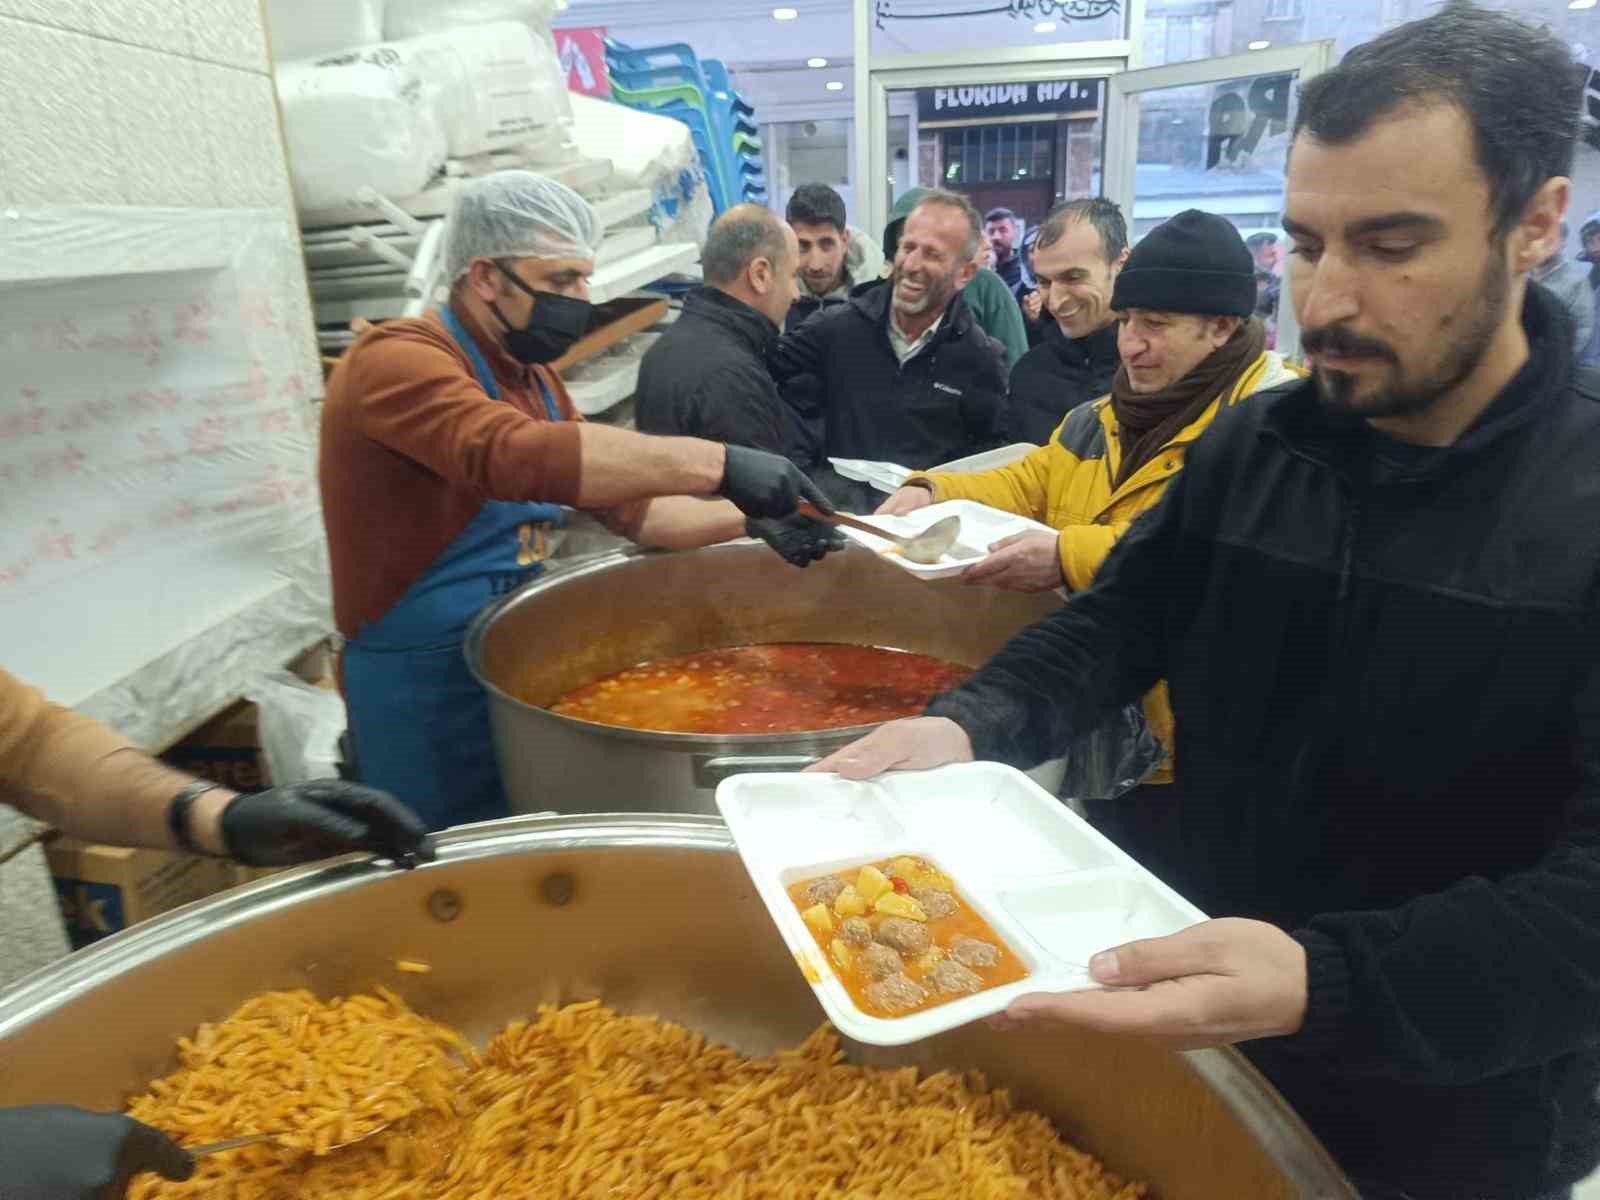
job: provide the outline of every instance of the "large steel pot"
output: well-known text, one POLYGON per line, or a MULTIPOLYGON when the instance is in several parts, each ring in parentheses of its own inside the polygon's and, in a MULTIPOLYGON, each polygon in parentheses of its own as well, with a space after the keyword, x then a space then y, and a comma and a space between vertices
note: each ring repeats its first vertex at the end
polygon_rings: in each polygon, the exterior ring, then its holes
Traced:
POLYGON ((814 641, 877 646, 924 653, 972 667, 980 666, 1014 634, 1061 604, 1056 594, 1023 595, 963 586, 957 581, 923 582, 857 546, 797 571, 759 542, 739 541, 672 555, 623 550, 557 569, 487 609, 468 631, 466 650, 473 671, 488 691, 498 757, 513 811, 612 812, 619 811, 714 812, 714 789, 720 780, 737 771, 796 769, 869 732, 873 725, 795 734, 715 736, 648 732, 607 726, 553 714, 544 707, 587 682, 647 660, 720 647, 783 641, 814 641))
MULTIPOLYGON (((755 1055, 796 1043, 822 1020, 820 1009, 768 918, 720 822, 698 816, 518 817, 445 834, 437 863, 404 874, 354 860, 299 870, 178 910, 33 975, 0 996, 0 1105, 49 1101, 110 1108, 173 1065, 175 1040, 267 989, 308 987, 327 997, 385 983, 423 1012, 482 1040, 540 1003, 599 998, 622 1011, 656 1013, 755 1055), (434 967, 428 976, 396 973, 396 958, 421 959, 434 967)), ((1005 1035, 980 1024, 896 1050, 851 1047, 854 1059, 874 1064, 982 1070, 1023 1104, 1047 1114, 1069 1140, 1104 1159, 1114 1171, 1150 1182, 1158 1200, 1354 1200, 1355 1195, 1329 1157, 1270 1086, 1233 1051, 1173 1055, 1141 1044, 1048 1027, 1005 1035)))

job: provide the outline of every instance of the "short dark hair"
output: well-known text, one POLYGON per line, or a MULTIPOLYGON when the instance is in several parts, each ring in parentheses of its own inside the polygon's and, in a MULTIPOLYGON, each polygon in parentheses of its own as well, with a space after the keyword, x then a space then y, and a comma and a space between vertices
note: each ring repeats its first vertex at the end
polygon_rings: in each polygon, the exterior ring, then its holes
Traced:
POLYGON ((1276 245, 1280 240, 1277 234, 1269 231, 1260 231, 1250 235, 1245 240, 1245 245, 1253 251, 1262 245, 1276 245))
POLYGON ((847 221, 846 205, 840 194, 829 186, 818 183, 802 184, 795 190, 787 205, 786 218, 791 225, 831 225, 842 234, 846 233, 847 221))
POLYGON ((1549 178, 1570 175, 1580 128, 1580 93, 1571 53, 1554 35, 1466 0, 1449 0, 1438 13, 1397 28, 1349 52, 1337 67, 1314 79, 1303 88, 1294 132, 1332 146, 1347 143, 1366 133, 1374 123, 1406 105, 1451 104, 1462 111, 1471 126, 1477 162, 1489 184, 1494 231, 1501 236, 1516 223, 1537 191, 1549 178))
POLYGON ((997 207, 988 211, 984 217, 984 224, 986 225, 997 220, 1008 220, 1014 222, 1018 219, 1014 211, 1006 207, 997 207))
MULTIPOLYGON (((907 222, 912 214, 927 206, 940 206, 955 209, 966 217, 969 229, 969 236, 963 250, 962 258, 970 259, 976 256, 983 234, 983 224, 978 211, 968 198, 959 193, 945 189, 932 189, 921 199, 907 216, 907 222)), ((901 234, 905 231, 902 225, 901 234)))
POLYGON ((1062 239, 1072 225, 1082 222, 1090 224, 1099 235, 1106 263, 1114 263, 1128 247, 1128 236, 1126 223, 1120 207, 1114 202, 1103 197, 1090 197, 1065 201, 1052 209, 1039 229, 1036 249, 1043 251, 1062 239))
POLYGON ((712 224, 701 258, 704 280, 714 286, 726 286, 735 282, 756 258, 765 256, 776 265, 783 260, 787 247, 783 226, 771 211, 760 205, 744 204, 728 210, 712 224))

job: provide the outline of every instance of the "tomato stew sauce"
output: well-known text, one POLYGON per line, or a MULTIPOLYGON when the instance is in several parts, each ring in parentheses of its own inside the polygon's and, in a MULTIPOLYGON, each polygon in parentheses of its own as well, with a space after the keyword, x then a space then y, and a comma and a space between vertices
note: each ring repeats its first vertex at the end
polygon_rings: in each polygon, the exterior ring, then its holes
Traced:
POLYGON ((795 882, 787 890, 821 951, 830 960, 855 1005, 866 1014, 886 1018, 903 1016, 1028 977, 1027 966, 956 889, 953 881, 926 858, 902 856, 861 867, 795 882))
POLYGON ((817 643, 774 643, 712 650, 648 662, 588 684, 564 696, 550 710, 558 714, 604 724, 666 732, 721 734, 791 733, 876 723, 919 714, 933 696, 958 684, 972 674, 968 668, 923 655, 871 647, 817 643))

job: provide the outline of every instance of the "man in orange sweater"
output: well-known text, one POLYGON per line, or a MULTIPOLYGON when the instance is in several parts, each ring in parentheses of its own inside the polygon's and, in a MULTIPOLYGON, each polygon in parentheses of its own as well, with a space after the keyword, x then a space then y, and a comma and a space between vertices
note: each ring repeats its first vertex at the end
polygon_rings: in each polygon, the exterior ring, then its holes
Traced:
POLYGON ((777 455, 695 439, 654 437, 582 422, 550 366, 585 332, 591 315, 587 289, 601 230, 589 205, 565 186, 524 171, 506 171, 462 185, 448 220, 444 248, 451 288, 448 304, 422 318, 393 321, 368 331, 346 354, 330 379, 322 423, 320 478, 330 551, 336 622, 346 640, 342 677, 360 776, 374 786, 398 789, 434 828, 506 815, 507 808, 494 755, 485 695, 463 661, 463 634, 483 606, 538 576, 572 507, 595 512, 615 531, 649 546, 684 549, 749 534, 761 537, 792 563, 803 566, 837 544, 829 528, 795 515, 799 499, 827 502, 799 470, 777 455))

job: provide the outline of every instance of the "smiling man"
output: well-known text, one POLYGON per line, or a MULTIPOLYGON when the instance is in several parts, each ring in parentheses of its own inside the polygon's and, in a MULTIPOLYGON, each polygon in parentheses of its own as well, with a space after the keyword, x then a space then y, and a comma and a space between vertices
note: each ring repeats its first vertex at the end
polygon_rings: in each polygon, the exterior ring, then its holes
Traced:
POLYGON ((888 726, 819 766, 855 776, 971 758, 1037 763, 1165 676, 1174 708, 1181 839, 1168 882, 1218 918, 1171 937, 1107 948, 1090 963, 1093 978, 1120 990, 1020 998, 1009 1019, 1063 1021, 1183 1047, 1240 1043, 1373 1200, 1543 1200, 1561 1197, 1600 1160, 1600 398, 1591 374, 1574 371, 1567 312, 1527 276, 1554 251, 1570 194, 1580 101, 1567 46, 1506 16, 1455 0, 1437 14, 1365 44, 1304 88, 1291 148, 1284 226, 1292 239, 1291 289, 1315 378, 1253 399, 1220 416, 1157 508, 1120 540, 1090 589, 1011 642, 966 685, 934 701, 927 717, 888 726))
POLYGON ((974 260, 982 230, 977 212, 965 198, 950 192, 930 192, 912 209, 898 238, 893 276, 886 285, 861 290, 848 304, 827 310, 784 337, 772 365, 792 417, 790 454, 841 503, 863 512, 876 503, 870 488, 839 477, 826 461, 832 456, 893 462, 922 469, 995 446, 1007 375, 1003 348, 983 331, 960 293, 976 272, 974 260))
MULTIPOLYGON (((1130 253, 1124 248, 1108 263, 1103 235, 1085 218, 1057 226, 1056 241, 1039 256, 1052 278, 1051 303, 1068 327, 1090 326, 1111 317, 1108 334, 1121 348, 1122 368, 1113 372, 1107 396, 1067 412, 1043 447, 1014 464, 987 472, 914 475, 878 512, 897 516, 943 500, 971 500, 1033 519, 1060 532, 1025 532, 998 542, 989 556, 963 573, 963 581, 1016 591, 1087 590, 1117 540, 1138 516, 1154 506, 1182 469, 1188 451, 1222 411, 1257 392, 1297 377, 1276 353, 1265 351, 1262 324, 1249 316, 1255 304, 1253 263, 1239 235, 1226 219, 1190 209, 1154 230, 1130 253), (1109 277, 1112 289, 1102 293, 1095 283, 1109 277)), ((1083 802, 1096 823, 1116 841, 1128 840, 1135 823, 1156 830, 1173 825, 1172 718, 1165 687, 1158 684, 1143 699, 1144 718, 1119 719, 1080 739, 1067 749, 1068 777, 1061 793, 1083 802)), ((1077 210, 1117 217, 1112 239, 1122 225, 1114 207, 1097 199, 1077 210)))
POLYGON ((1054 209, 1038 230, 1033 268, 1041 300, 1041 341, 1012 368, 1005 417, 1007 437, 1046 445, 1067 411, 1107 394, 1120 361, 1115 314, 1111 304, 1112 288, 1129 254, 1127 228, 1117 204, 1099 197, 1065 202, 1054 209))

